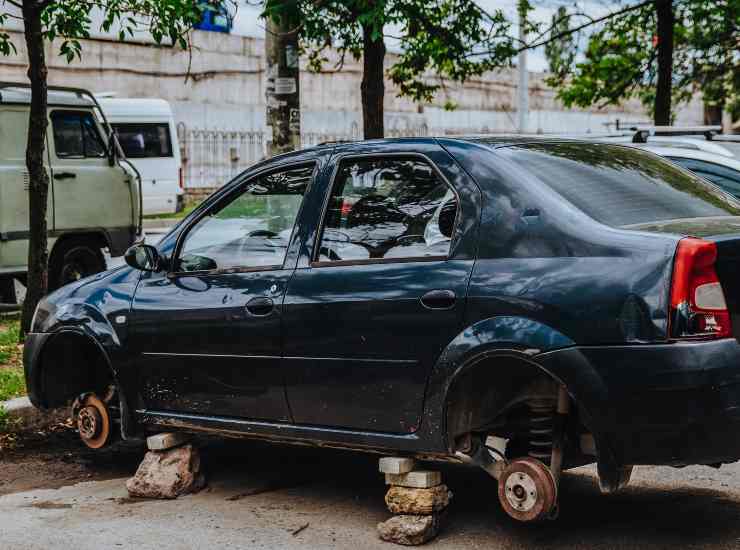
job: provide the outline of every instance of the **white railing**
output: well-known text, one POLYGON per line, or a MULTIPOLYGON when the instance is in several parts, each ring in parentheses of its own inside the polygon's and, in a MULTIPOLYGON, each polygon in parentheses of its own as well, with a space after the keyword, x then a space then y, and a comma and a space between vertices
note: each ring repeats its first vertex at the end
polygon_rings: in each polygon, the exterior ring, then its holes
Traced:
MULTIPOLYGON (((177 127, 186 188, 212 188, 221 186, 247 168, 266 157, 267 153, 267 134, 260 130, 237 131, 189 129, 181 122, 177 127)), ((357 126, 353 125, 350 131, 342 133, 314 132, 304 132, 301 136, 302 147, 309 147, 328 142, 358 141, 362 138, 357 126)), ((437 129, 430 131, 426 124, 420 126, 397 129, 391 128, 386 130, 386 136, 390 138, 401 137, 423 137, 429 135, 436 135, 472 133, 489 133, 485 130, 467 131, 463 129, 437 129)))

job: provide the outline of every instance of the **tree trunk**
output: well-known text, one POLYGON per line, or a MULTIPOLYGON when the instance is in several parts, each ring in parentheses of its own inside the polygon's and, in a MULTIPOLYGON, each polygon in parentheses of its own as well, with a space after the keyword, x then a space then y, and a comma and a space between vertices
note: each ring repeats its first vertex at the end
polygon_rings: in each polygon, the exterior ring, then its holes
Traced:
POLYGON ((671 125, 671 117, 672 71, 674 39, 674 14, 671 0, 655 0, 657 19, 658 75, 654 109, 654 124, 659 125, 671 125))
POLYGON ((272 141, 269 153, 270 156, 298 149, 301 145, 300 132, 300 73, 299 66, 298 25, 283 15, 279 23, 268 17, 265 45, 268 79, 266 90, 267 122, 272 129, 272 141))
POLYGON ((31 99, 26 154, 26 164, 29 175, 29 238, 27 291, 23 306, 21 329, 22 334, 28 332, 37 303, 46 294, 48 277, 47 270, 48 259, 47 244, 47 224, 46 220, 49 180, 44 164, 45 140, 47 129, 47 76, 41 18, 41 9, 36 1, 24 0, 23 5, 24 31, 28 54, 29 65, 27 73, 31 84, 31 99))
POLYGON ((361 88, 364 135, 364 139, 384 138, 384 61, 386 49, 382 35, 374 40, 372 36, 372 24, 363 25, 363 76, 361 88))

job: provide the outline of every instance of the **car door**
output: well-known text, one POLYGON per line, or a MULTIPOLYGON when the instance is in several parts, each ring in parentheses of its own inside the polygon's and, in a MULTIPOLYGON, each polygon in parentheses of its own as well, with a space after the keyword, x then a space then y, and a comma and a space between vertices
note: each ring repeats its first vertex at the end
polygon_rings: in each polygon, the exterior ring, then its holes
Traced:
POLYGON ((51 139, 50 158, 54 205, 53 227, 56 232, 88 228, 104 228, 109 231, 121 230, 127 232, 135 223, 130 185, 123 168, 117 165, 110 167, 106 154, 106 147, 96 120, 91 111, 56 108, 50 112, 50 127, 51 139))
POLYGON ((434 155, 400 154, 340 156, 334 160, 335 168, 321 223, 316 226, 312 255, 297 270, 289 284, 284 307, 284 367, 286 374, 286 393, 296 423, 395 433, 411 433, 418 430, 428 374, 443 349, 461 329, 467 286, 474 260, 475 233, 479 216, 477 187, 442 150, 434 150, 434 155))
POLYGON ((134 345, 138 353, 138 383, 146 409, 153 411, 172 411, 203 415, 282 421, 290 419, 284 393, 283 375, 280 369, 282 303, 288 281, 295 268, 295 255, 290 266, 285 263, 304 194, 313 178, 314 163, 306 163, 251 176, 222 199, 192 219, 177 238, 170 273, 144 274, 138 286, 133 303, 134 345))

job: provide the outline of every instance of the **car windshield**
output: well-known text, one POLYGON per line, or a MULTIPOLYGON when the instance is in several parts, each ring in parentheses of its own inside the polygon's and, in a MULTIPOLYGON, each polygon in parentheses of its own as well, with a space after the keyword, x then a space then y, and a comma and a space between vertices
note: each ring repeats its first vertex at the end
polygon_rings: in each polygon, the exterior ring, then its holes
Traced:
POLYGON ((615 145, 573 142, 569 143, 532 143, 496 149, 523 168, 534 175, 582 211, 599 222, 617 227, 669 220, 740 215, 740 202, 713 185, 685 171, 653 154, 632 148, 615 145))

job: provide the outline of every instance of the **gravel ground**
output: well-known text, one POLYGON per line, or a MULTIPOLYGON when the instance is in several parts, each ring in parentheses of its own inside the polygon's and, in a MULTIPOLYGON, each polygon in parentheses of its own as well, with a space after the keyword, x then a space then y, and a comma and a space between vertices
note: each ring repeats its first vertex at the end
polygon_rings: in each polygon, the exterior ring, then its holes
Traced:
MULTIPOLYGON (((128 445, 100 455, 84 451, 69 433, 56 434, 50 449, 38 440, 2 456, 0 472, 0 514, 0 548, 28 550, 50 548, 84 550, 116 548, 136 549, 267 548, 350 548, 357 550, 390 547, 377 538, 375 525, 390 516, 383 504, 384 486, 377 470, 377 457, 338 451, 274 446, 251 442, 204 442, 203 460, 210 483, 205 491, 172 501, 148 501, 128 498, 124 486, 126 476, 134 472, 143 449, 128 445)), ((446 529, 429 547, 507 549, 530 548, 626 549, 665 548, 740 549, 740 463, 716 469, 701 467, 680 469, 643 467, 636 470, 632 485, 622 495, 600 496, 591 467, 568 473, 563 479, 560 518, 541 525, 516 525, 502 513, 495 495, 495 482, 478 470, 443 465, 443 477, 455 494, 446 529)))

